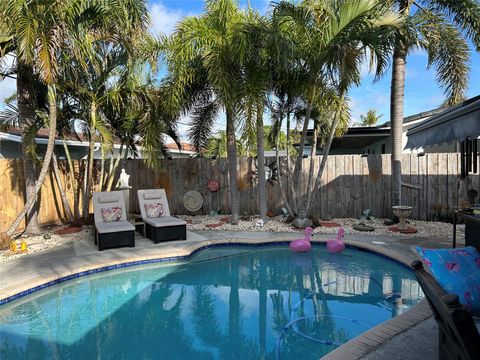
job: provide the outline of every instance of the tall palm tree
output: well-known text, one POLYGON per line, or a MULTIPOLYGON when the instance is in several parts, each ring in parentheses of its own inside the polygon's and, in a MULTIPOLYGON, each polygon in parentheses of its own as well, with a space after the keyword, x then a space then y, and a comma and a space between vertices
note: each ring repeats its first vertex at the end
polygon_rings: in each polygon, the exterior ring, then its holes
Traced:
MULTIPOLYGON (((205 6, 205 12, 199 17, 187 17, 178 24, 169 45, 169 53, 167 57, 170 71, 176 85, 175 98, 183 98, 188 90, 198 87, 204 87, 203 94, 208 93, 213 100, 201 108, 193 128, 192 133, 196 129, 204 129, 199 131, 200 137, 207 139, 206 133, 211 126, 212 120, 221 106, 224 110, 226 118, 227 150, 228 159, 231 218, 232 224, 237 224, 239 219, 239 192, 237 186, 237 159, 235 127, 240 106, 239 89, 239 80, 241 76, 241 68, 238 60, 243 58, 244 53, 243 44, 235 41, 237 28, 242 22, 244 15, 235 0, 207 0, 205 6), (197 81, 204 76, 203 84, 197 81)), ((194 140, 194 145, 199 142, 194 140)))
POLYGON ((46 176, 53 153, 54 143, 56 134, 57 92, 58 75, 63 55, 67 50, 72 53, 88 52, 88 47, 75 47, 78 43, 78 34, 84 35, 88 33, 105 34, 112 36, 144 31, 146 28, 131 26, 137 22, 144 23, 146 19, 146 7, 143 0, 130 0, 119 3, 106 3, 102 1, 72 0, 57 2, 22 0, 11 0, 6 2, 7 27, 11 40, 15 45, 17 62, 31 67, 48 88, 49 135, 47 148, 40 173, 34 189, 24 207, 7 232, 8 237, 12 235, 27 212, 31 210, 41 186, 46 176))
MULTIPOLYGON (((12 42, 14 43, 18 66, 22 74, 18 77, 22 80, 25 73, 34 68, 40 78, 48 87, 48 95, 49 131, 48 142, 42 166, 36 183, 25 203, 24 207, 13 223, 7 231, 7 236, 12 236, 14 232, 26 214, 30 212, 36 200, 37 195, 47 174, 53 152, 56 130, 56 81, 58 70, 58 54, 67 36, 67 28, 65 23, 66 15, 73 14, 72 3, 52 3, 23 0, 12 0, 7 3, 3 13, 6 17, 8 24, 7 28, 12 42)), ((32 120, 32 110, 26 103, 31 95, 26 88, 21 87, 25 84, 20 80, 19 98, 19 113, 28 121, 32 120)))
POLYGON ((285 33, 291 36, 292 52, 298 60, 299 66, 304 67, 307 75, 306 87, 304 97, 307 105, 300 144, 293 178, 298 176, 302 169, 303 151, 312 110, 316 104, 319 109, 330 103, 336 110, 324 149, 324 155, 315 181, 314 172, 314 159, 318 137, 319 122, 314 120, 312 149, 310 156, 310 167, 306 192, 305 213, 309 213, 313 190, 318 187, 332 140, 345 113, 345 97, 350 86, 360 82, 359 68, 368 48, 376 62, 376 74, 381 74, 386 67, 394 30, 401 22, 401 18, 389 10, 385 5, 373 0, 357 0, 345 2, 332 1, 306 1, 296 5, 286 2, 279 3, 274 12, 274 16, 280 18, 286 28, 285 33))
POLYGON ((242 73, 243 74, 241 86, 242 108, 245 118, 247 124, 256 124, 252 126, 256 131, 256 144, 258 179, 258 199, 260 215, 261 219, 265 222, 267 221, 267 216, 265 164, 264 150, 265 150, 264 138, 265 138, 263 117, 267 102, 267 96, 271 88, 271 81, 268 52, 264 44, 267 39, 268 29, 268 22, 252 9, 248 9, 243 25, 238 33, 238 41, 246 43, 245 57, 241 59, 242 73))
POLYGON ((480 3, 475 0, 395 0, 394 4, 400 13, 407 17, 409 26, 399 31, 399 36, 395 42, 392 71, 390 103, 390 112, 392 147, 392 205, 401 205, 401 165, 405 80, 406 68, 406 59, 409 52, 418 47, 426 49, 428 57, 428 66, 435 65, 437 81, 444 90, 447 105, 452 105, 460 102, 464 97, 468 82, 469 66, 468 68, 469 50, 467 39, 472 40, 476 49, 480 51, 480 3))

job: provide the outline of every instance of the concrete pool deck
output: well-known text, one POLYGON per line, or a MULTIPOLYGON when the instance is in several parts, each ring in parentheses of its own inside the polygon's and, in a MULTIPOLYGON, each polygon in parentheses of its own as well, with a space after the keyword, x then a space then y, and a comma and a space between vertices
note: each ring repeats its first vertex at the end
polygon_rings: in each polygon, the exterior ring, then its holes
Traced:
MULTIPOLYGON (((177 241, 155 244, 137 234, 135 248, 126 248, 112 249, 99 252, 93 242, 93 236, 72 242, 47 251, 28 255, 0 263, 0 301, 37 287, 46 287, 45 284, 51 285, 57 279, 84 272, 89 273, 98 268, 109 267, 115 268, 117 264, 164 258, 179 258, 184 257, 201 248, 217 244, 255 244, 288 241, 298 237, 298 233, 241 232, 204 230, 188 233, 187 241, 177 241)), ((420 359, 425 360, 438 358, 437 333, 436 323, 432 319, 431 313, 427 303, 423 301, 405 313, 379 325, 338 348, 323 358, 328 360, 337 359, 347 360, 352 359, 420 359)), ((451 247, 451 241, 447 239, 431 239, 399 236, 383 237, 368 235, 349 235, 346 240, 347 244, 369 249, 408 264, 416 258, 410 247, 417 245, 434 248, 443 247, 451 247), (372 244, 372 241, 380 241, 385 244, 372 244)), ((313 241, 323 242, 333 236, 314 234, 313 241)))

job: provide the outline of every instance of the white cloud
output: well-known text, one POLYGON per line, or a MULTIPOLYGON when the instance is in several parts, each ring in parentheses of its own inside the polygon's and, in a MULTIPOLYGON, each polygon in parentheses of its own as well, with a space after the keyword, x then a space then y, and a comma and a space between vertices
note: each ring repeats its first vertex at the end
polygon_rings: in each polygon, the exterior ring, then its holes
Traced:
POLYGON ((176 24, 184 17, 191 14, 187 13, 182 9, 174 9, 168 8, 163 4, 161 2, 157 2, 150 6, 149 10, 150 10, 151 21, 152 29, 154 33, 163 33, 168 35, 172 33, 175 29, 176 24))

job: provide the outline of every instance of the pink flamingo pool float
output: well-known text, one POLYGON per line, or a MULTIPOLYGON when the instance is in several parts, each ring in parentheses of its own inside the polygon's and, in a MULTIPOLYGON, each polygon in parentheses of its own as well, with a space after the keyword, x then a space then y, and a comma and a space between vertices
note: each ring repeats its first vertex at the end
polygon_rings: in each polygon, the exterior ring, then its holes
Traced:
POLYGON ((304 231, 305 235, 303 239, 297 239, 292 241, 289 245, 290 250, 297 253, 306 252, 308 252, 311 248, 311 236, 313 233, 313 228, 309 227, 307 227, 304 231))
POLYGON ((327 250, 331 253, 338 253, 342 252, 345 248, 345 244, 343 243, 343 239, 345 234, 345 230, 341 227, 338 232, 336 239, 329 239, 327 242, 327 250))

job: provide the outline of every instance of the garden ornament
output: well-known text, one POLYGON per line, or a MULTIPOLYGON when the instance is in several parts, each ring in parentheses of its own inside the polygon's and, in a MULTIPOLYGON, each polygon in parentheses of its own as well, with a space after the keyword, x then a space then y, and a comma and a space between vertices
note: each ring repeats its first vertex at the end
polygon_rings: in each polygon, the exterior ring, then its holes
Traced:
POLYGON ((293 240, 289 245, 290 250, 293 252, 297 253, 308 252, 311 248, 311 242, 310 244, 312 233, 313 235, 313 228, 309 227, 307 227, 304 231, 304 238, 300 239, 293 240))
POLYGON ((337 236, 335 239, 331 239, 327 241, 327 250, 331 253, 338 253, 342 252, 345 248, 345 243, 344 245, 343 240, 345 233, 345 231, 343 227, 341 227, 338 232, 337 236))

